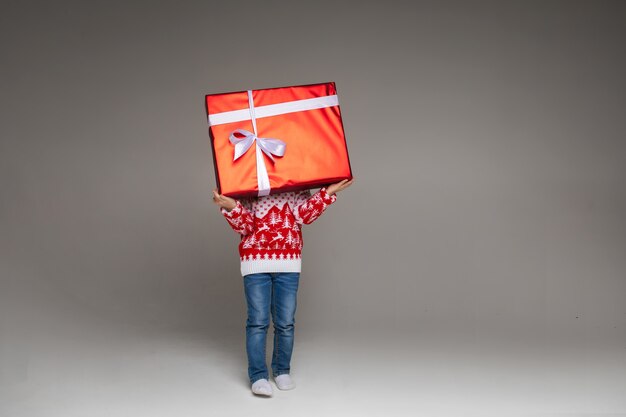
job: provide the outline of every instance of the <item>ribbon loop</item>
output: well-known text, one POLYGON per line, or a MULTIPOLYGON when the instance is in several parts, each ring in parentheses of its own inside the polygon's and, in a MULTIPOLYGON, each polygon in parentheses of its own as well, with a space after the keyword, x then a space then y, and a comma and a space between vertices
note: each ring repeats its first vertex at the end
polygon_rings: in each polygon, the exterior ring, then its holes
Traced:
POLYGON ((255 135, 251 132, 241 129, 237 129, 231 133, 229 139, 232 144, 235 145, 235 152, 233 160, 236 160, 241 156, 250 148, 255 139, 255 135), (243 135, 243 138, 238 138, 236 135, 237 133, 243 135))
POLYGON ((274 157, 273 159, 272 154, 278 156, 283 156, 285 152, 286 145, 284 141, 278 139, 270 138, 257 138, 257 142, 260 147, 265 154, 275 163, 274 157))

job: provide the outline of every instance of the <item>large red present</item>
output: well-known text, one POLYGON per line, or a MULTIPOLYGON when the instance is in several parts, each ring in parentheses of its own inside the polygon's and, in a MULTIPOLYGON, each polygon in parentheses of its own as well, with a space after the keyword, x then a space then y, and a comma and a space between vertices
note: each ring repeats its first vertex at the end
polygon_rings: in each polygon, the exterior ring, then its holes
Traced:
POLYGON ((352 175, 335 82, 232 92, 206 95, 205 103, 217 182, 219 192, 230 197, 257 196, 321 187, 345 179, 352 179, 352 175))

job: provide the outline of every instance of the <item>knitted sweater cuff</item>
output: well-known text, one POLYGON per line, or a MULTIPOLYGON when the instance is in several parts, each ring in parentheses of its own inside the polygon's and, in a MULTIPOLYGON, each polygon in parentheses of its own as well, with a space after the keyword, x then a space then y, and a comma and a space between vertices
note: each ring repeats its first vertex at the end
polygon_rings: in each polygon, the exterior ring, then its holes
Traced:
POLYGON ((326 188, 327 187, 324 187, 320 189, 320 196, 322 197, 322 201, 326 204, 328 205, 333 203, 336 201, 337 197, 336 193, 332 195, 328 194, 326 188))

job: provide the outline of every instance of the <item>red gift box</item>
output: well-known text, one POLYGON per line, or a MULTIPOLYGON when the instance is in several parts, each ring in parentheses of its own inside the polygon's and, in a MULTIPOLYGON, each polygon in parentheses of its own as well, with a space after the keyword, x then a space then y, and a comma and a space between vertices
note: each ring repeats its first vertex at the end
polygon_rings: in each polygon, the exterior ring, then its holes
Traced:
POLYGON ((324 83, 252 90, 206 95, 205 103, 219 193, 232 197, 263 195, 321 187, 345 179, 352 179, 352 174, 335 83, 324 83))

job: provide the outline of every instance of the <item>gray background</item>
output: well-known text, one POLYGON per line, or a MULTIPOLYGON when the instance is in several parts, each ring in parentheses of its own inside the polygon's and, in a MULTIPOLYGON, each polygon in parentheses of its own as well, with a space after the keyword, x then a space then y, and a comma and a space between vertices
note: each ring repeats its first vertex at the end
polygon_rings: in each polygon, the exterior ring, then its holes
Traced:
POLYGON ((398 415, 529 415, 626 413, 626 267, 625 4, 619 1, 459 2, 240 2, 3 2, 1 11, 0 276, 0 415, 4 416, 259 415, 379 415, 382 411, 398 415), (244 339, 245 306, 236 248, 238 240, 210 199, 215 182, 203 103, 204 93, 336 81, 355 181, 315 224, 306 227, 292 372, 299 388, 264 400, 253 396, 248 389, 244 339))

